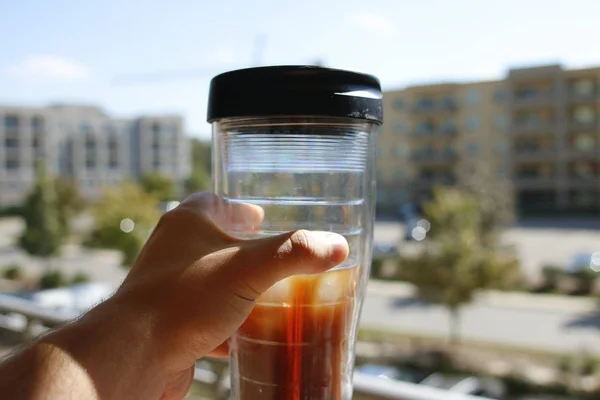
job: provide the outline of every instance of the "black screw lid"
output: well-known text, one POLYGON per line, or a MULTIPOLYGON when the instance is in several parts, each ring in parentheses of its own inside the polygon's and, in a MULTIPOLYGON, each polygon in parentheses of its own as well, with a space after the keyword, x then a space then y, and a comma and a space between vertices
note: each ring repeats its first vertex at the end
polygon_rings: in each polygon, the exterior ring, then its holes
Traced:
POLYGON ((356 118, 381 123, 383 120, 381 84, 377 78, 370 75, 328 68, 308 66, 272 66, 237 70, 224 73, 213 78, 210 87, 207 118, 209 122, 228 117, 242 117, 288 115, 356 118))

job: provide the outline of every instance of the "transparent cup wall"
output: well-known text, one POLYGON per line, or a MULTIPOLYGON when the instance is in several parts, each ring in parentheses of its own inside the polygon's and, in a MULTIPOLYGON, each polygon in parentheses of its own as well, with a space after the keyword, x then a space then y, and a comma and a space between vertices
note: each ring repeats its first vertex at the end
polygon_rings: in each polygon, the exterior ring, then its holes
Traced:
POLYGON ((275 235, 299 229, 337 232, 348 240, 350 251, 348 259, 331 271, 318 275, 291 277, 277 284, 260 298, 248 319, 230 341, 231 351, 232 399, 308 399, 313 400, 352 399, 352 372, 358 321, 370 265, 374 211, 374 180, 373 169, 377 124, 357 119, 341 118, 274 117, 270 118, 228 118, 213 123, 213 190, 219 196, 222 213, 222 228, 232 236, 249 239, 275 235), (265 213, 261 222, 242 212, 247 203, 261 207, 265 213))

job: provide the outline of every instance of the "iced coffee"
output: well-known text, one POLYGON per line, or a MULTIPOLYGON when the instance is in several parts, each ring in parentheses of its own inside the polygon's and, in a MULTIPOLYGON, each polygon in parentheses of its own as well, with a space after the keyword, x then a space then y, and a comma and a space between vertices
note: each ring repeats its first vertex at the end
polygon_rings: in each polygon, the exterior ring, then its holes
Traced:
POLYGON ((319 275, 291 277, 279 282, 259 299, 256 306, 233 340, 238 371, 238 381, 233 384, 238 398, 245 400, 331 400, 348 398, 351 384, 347 369, 353 364, 351 347, 352 321, 355 317, 356 285, 359 268, 348 268, 319 275))

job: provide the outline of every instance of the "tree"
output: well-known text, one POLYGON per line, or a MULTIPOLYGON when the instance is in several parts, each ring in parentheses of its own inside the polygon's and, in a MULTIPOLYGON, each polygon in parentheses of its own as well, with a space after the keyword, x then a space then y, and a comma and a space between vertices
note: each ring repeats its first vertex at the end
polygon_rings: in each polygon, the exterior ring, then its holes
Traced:
POLYGON ((444 305, 450 311, 450 338, 452 343, 459 343, 460 310, 463 305, 471 302, 476 291, 483 288, 495 288, 504 289, 520 282, 519 266, 515 255, 501 251, 492 233, 496 231, 497 225, 489 223, 490 218, 482 206, 479 197, 473 193, 456 188, 439 188, 434 191, 433 201, 424 206, 425 218, 431 223, 426 245, 416 255, 401 255, 399 262, 400 277, 412 283, 417 287, 419 296, 429 301, 444 305))
POLYGON ((209 142, 205 142, 195 138, 190 140, 191 147, 192 169, 191 175, 185 182, 185 190, 188 195, 195 192, 210 189, 211 154, 211 147, 209 142))
POLYGON ((69 225, 70 221, 77 213, 82 211, 84 207, 84 201, 80 194, 77 185, 71 180, 61 177, 54 179, 54 184, 57 201, 58 213, 59 221, 65 233, 69 233, 69 225))
POLYGON ((90 236, 85 244, 90 247, 108 248, 120 250, 123 254, 123 264, 128 266, 133 263, 149 234, 158 220, 160 214, 156 198, 150 195, 137 185, 127 182, 119 187, 108 189, 98 204, 93 208, 94 226, 90 236))
POLYGON ((196 169, 192 171, 192 175, 187 179, 184 184, 186 196, 193 193, 210 189, 210 175, 206 171, 202 170, 196 170, 196 169))
POLYGON ((63 223, 61 222, 58 204, 54 186, 52 182, 47 175, 44 165, 40 164, 37 169, 37 178, 32 190, 27 197, 22 208, 21 213, 25 223, 25 230, 19 241, 20 247, 33 256, 43 257, 48 259, 57 254, 66 234, 63 223))
POLYGON ((159 173, 150 173, 143 176, 140 181, 142 188, 149 194, 155 197, 162 202, 172 200, 175 198, 176 190, 174 181, 170 178, 159 173))

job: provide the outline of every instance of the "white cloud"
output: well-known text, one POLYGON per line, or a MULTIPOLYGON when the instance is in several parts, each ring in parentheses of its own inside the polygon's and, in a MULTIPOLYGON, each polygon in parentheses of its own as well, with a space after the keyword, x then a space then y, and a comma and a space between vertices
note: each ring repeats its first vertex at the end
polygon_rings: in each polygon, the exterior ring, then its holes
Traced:
POLYGON ((368 12, 353 12, 346 16, 347 21, 364 29, 369 30, 378 34, 386 36, 392 36, 396 31, 396 27, 390 19, 384 16, 368 12))
POLYGON ((28 56, 18 63, 9 67, 5 71, 7 76, 11 78, 26 81, 65 81, 82 80, 87 78, 91 75, 91 71, 87 67, 72 60, 55 55, 49 54, 37 54, 28 56))

